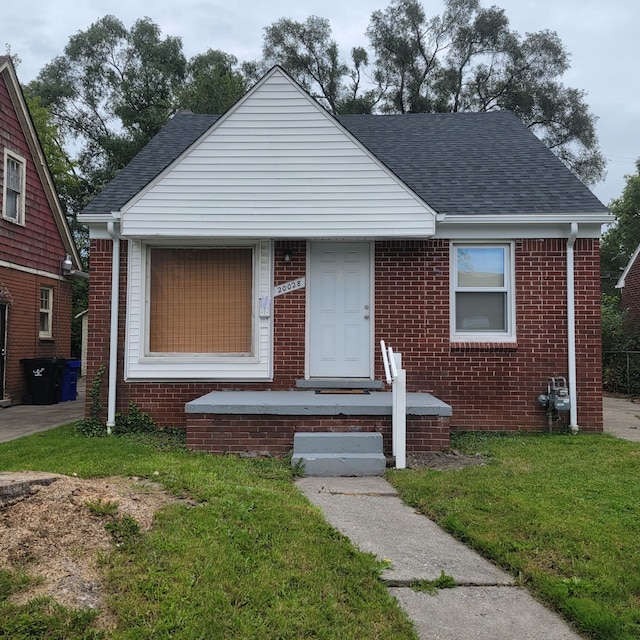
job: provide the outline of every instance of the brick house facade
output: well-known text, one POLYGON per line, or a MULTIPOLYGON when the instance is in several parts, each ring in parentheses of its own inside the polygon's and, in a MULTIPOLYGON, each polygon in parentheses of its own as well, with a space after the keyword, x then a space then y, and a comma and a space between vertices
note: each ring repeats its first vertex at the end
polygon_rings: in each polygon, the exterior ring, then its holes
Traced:
POLYGON ((20 403, 25 396, 25 381, 21 359, 70 357, 71 342, 72 300, 71 279, 61 268, 66 255, 71 257, 71 270, 79 269, 80 260, 60 205, 18 81, 9 58, 0 56, 0 350, 0 400, 6 405, 20 403))
MULTIPOLYGON (((366 377, 374 394, 385 376, 376 346, 382 338, 402 354, 409 392, 430 394, 451 406, 451 417, 408 415, 407 447, 413 451, 446 449, 450 430, 538 430, 546 428, 545 412, 536 401, 551 375, 570 377, 569 303, 575 316, 575 377, 570 384, 577 404, 580 430, 602 431, 599 290, 599 228, 609 214, 590 192, 508 113, 494 121, 493 114, 457 114, 419 117, 353 116, 333 120, 277 67, 223 118, 180 114, 80 216, 92 229, 88 379, 103 365, 117 364, 109 383, 117 385, 112 412, 125 412, 132 401, 162 426, 186 427, 189 447, 215 452, 290 451, 295 431, 368 430, 382 432, 388 449, 391 425, 389 416, 184 413, 186 404, 213 391, 291 391, 324 386, 327 376, 314 374, 313 349, 327 349, 327 339, 313 345, 313 297, 320 288, 312 251, 346 244, 365 248, 370 261, 371 296, 362 308, 371 331, 370 375, 352 377, 336 375, 330 388, 347 390, 366 377), (150 346, 155 248, 232 247, 253 247, 254 348, 251 353, 225 356, 154 353, 150 346), (265 118, 270 124, 264 135, 269 158, 281 151, 272 138, 274 120, 310 154, 289 165, 284 156, 247 168, 261 152, 257 111, 272 92, 279 92, 265 118), (117 341, 109 339, 114 245, 119 247, 117 341), (473 272, 486 284, 462 284, 467 262, 499 256, 501 266, 473 272), (452 154, 458 165, 412 155, 399 138, 403 128, 416 153, 444 154, 457 144, 468 145, 452 154), (228 137, 219 148, 216 141, 232 134, 242 152, 251 147, 245 163, 236 171, 228 137), (305 285, 269 299, 272 286, 307 279, 305 285), (305 113, 304 125, 288 130, 292 103, 305 113), (299 165, 314 162, 301 196, 299 165), (528 184, 539 162, 549 184, 528 184), (336 150, 327 162, 317 163, 332 136, 336 150), (487 197, 487 175, 505 178, 487 197), (490 140, 504 134, 497 143, 507 159, 497 159, 490 140), (250 138, 241 138, 248 112, 253 119, 250 138), (346 175, 353 187, 339 194, 341 176, 346 175), (573 296, 568 296, 569 264, 573 272, 573 296), (203 184, 220 190, 220 204, 203 184), (307 133, 323 127, 322 141, 307 133), (435 141, 426 152, 421 135, 435 141), (270 161, 279 166, 275 179, 270 175, 270 161), (522 207, 522 216, 510 215, 515 205, 522 207), (243 355, 247 373, 236 363, 243 355), (269 312, 257 314, 264 300, 269 312), (474 159, 483 171, 473 172, 474 159), (549 195, 553 184, 560 196, 549 195), (472 311, 479 302, 483 313, 472 311)), ((102 386, 106 406, 108 384, 102 386)))

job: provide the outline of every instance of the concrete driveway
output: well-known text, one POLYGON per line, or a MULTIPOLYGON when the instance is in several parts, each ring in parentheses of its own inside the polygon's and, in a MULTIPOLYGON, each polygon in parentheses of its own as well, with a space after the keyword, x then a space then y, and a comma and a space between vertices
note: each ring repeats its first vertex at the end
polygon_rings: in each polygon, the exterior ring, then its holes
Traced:
POLYGON ((640 442, 640 404, 634 402, 626 399, 608 396, 604 396, 603 401, 604 425, 604 431, 621 438, 633 441, 640 442))

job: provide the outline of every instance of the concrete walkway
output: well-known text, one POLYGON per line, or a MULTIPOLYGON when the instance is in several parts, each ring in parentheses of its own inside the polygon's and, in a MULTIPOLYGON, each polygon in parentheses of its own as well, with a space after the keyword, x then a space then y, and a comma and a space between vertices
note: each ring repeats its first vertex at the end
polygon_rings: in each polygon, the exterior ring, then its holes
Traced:
POLYGON ((5 408, 0 408, 0 442, 5 442, 80 420, 84 417, 85 399, 85 378, 80 378, 77 385, 77 400, 48 405, 16 405, 5 408))
POLYGON ((414 622, 420 640, 579 640, 579 636, 558 616, 537 602, 526 590, 514 585, 513 578, 481 557, 438 527, 433 522, 402 503, 392 486, 380 477, 350 478, 305 477, 296 482, 298 487, 322 512, 330 524, 346 536, 363 551, 372 553, 380 559, 389 561, 389 568, 384 570, 382 576, 392 594, 414 622), (452 589, 439 590, 436 595, 415 591, 409 586, 414 580, 436 580, 443 573, 454 578, 458 586, 452 589))

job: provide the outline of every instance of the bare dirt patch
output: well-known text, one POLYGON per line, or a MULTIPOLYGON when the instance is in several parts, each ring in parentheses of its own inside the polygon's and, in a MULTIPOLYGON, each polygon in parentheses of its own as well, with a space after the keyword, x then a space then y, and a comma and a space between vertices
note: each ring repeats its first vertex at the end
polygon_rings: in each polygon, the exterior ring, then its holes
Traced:
POLYGON ((426 468, 438 470, 449 470, 462 469, 471 466, 487 465, 487 459, 482 454, 470 455, 463 454, 455 450, 449 451, 438 451, 421 453, 419 454, 407 453, 407 467, 411 469, 421 469, 426 468))
MULTIPOLYGON (((87 479, 51 474, 45 475, 55 479, 48 485, 31 484, 31 493, 0 506, 0 566, 12 571, 21 571, 38 578, 38 583, 14 596, 12 601, 19 605, 39 596, 50 596, 65 607, 101 609, 103 590, 98 564, 100 554, 110 552, 114 544, 112 536, 105 528, 106 518, 93 512, 86 503, 118 503, 117 517, 126 515, 136 520, 142 533, 152 528, 154 513, 163 506, 179 499, 165 492, 160 485, 144 479, 115 477, 96 479, 87 479)), ((16 474, 20 483, 27 474, 16 474)), ((3 480, 10 479, 11 474, 2 473, 3 480)))

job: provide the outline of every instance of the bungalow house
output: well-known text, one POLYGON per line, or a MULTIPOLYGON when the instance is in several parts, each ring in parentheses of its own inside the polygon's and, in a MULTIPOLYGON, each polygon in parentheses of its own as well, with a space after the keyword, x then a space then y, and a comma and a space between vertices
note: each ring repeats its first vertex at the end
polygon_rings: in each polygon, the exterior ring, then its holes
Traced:
POLYGON ((0 55, 0 407, 31 400, 21 360, 39 358, 69 358, 71 347, 72 299, 71 277, 81 269, 81 262, 54 187, 50 173, 13 66, 9 57, 0 55))
POLYGON ((92 233, 88 378, 106 364, 105 391, 108 424, 133 401, 161 425, 186 427, 189 447, 214 452, 290 452, 295 433, 326 431, 379 432, 390 447, 390 399, 378 346, 381 339, 401 353, 407 380, 407 446, 411 452, 447 448, 450 430, 539 430, 547 427, 546 410, 537 402, 550 377, 563 376, 570 386, 571 410, 561 415, 564 425, 595 432, 602 430, 600 350, 599 239, 601 225, 610 219, 606 208, 515 116, 508 112, 398 115, 355 115, 332 117, 280 68, 275 66, 224 116, 178 113, 80 215, 92 233))

